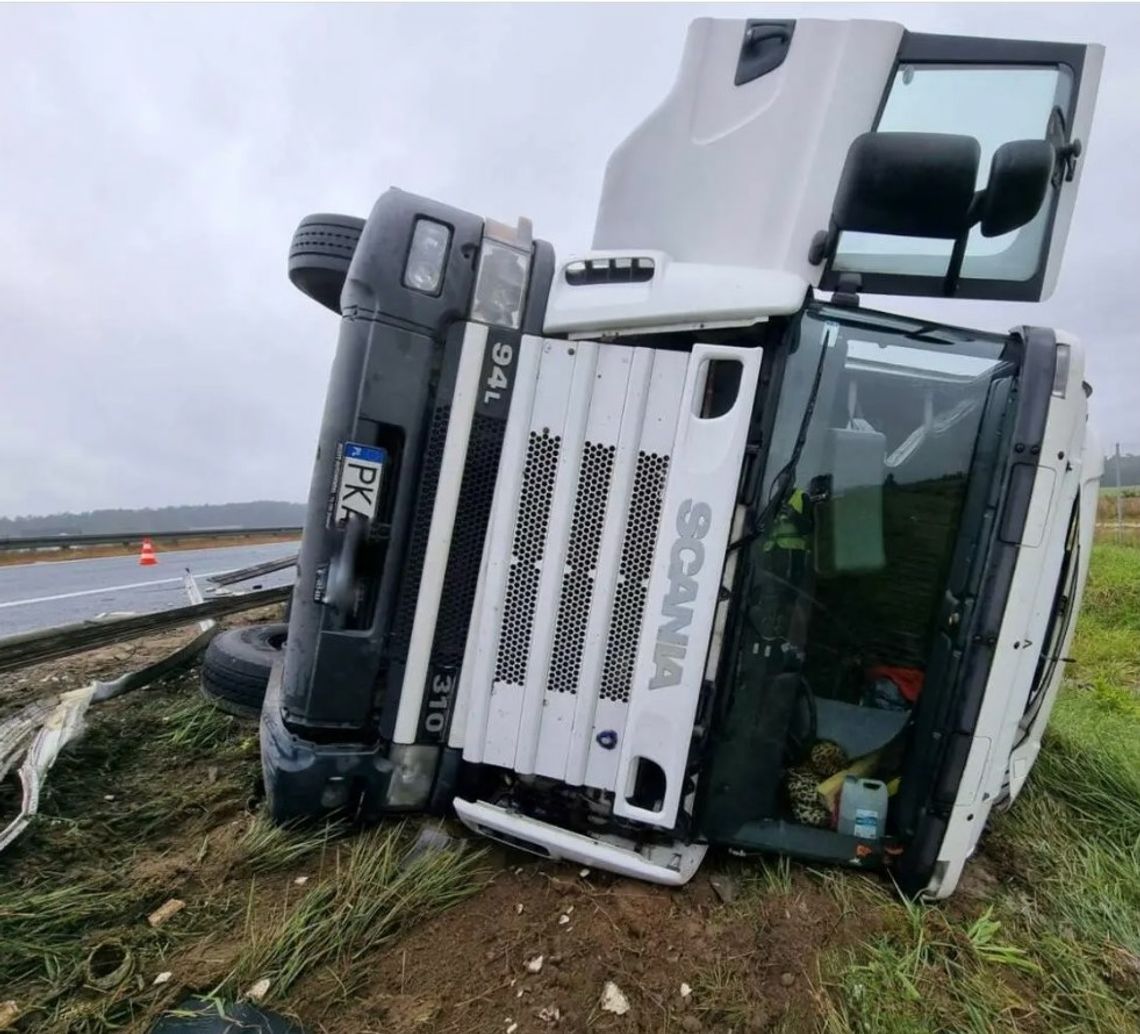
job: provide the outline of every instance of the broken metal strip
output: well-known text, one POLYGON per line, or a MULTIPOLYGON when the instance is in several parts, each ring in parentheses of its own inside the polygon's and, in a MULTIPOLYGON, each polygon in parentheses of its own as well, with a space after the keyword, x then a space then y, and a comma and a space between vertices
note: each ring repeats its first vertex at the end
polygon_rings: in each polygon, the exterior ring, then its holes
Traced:
MULTIPOLYGON (((218 630, 215 619, 208 617, 199 621, 199 633, 190 641, 156 662, 107 682, 96 680, 81 688, 34 702, 0 725, 0 779, 4 778, 23 752, 24 758, 17 773, 21 786, 21 810, 0 832, 0 853, 22 834, 38 811, 43 782, 64 746, 83 733, 85 714, 91 704, 109 699, 153 682, 167 674, 185 667, 203 650, 218 630)), ((203 603, 202 593, 188 570, 182 582, 192 605, 199 606, 203 603)))
POLYGON ((285 558, 269 561, 209 577, 207 581, 216 586, 226 586, 235 584, 291 567, 296 565, 300 554, 294 554, 285 558))
POLYGON ((41 630, 0 639, 0 673, 10 671, 106 645, 137 638, 154 632, 285 601, 292 592, 291 585, 260 590, 237 596, 228 596, 160 612, 101 621, 91 621, 41 630))

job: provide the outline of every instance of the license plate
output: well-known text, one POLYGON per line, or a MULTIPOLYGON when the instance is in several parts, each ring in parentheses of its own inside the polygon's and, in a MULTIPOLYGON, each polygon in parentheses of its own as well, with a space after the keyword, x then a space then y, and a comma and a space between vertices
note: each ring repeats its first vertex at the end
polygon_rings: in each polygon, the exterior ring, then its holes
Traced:
POLYGON ((363 517, 367 522, 371 522, 377 512, 384 465, 387 459, 386 451, 382 448, 346 442, 343 451, 334 515, 335 523, 342 523, 355 514, 363 517))

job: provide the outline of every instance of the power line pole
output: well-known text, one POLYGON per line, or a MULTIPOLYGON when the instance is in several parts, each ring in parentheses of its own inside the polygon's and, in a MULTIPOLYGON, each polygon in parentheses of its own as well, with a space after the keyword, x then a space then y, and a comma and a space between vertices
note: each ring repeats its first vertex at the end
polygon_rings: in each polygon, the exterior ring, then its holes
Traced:
POLYGON ((1117 492, 1116 497, 1116 515, 1117 533, 1116 538, 1118 545, 1123 539, 1123 503, 1120 442, 1115 444, 1115 461, 1116 465, 1115 476, 1117 492))

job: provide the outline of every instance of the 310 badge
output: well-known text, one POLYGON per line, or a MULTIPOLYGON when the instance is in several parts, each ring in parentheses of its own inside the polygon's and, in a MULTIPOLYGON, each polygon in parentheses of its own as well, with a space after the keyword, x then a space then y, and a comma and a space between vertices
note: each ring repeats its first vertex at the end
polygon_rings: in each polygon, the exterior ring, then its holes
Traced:
POLYGON ((418 742, 440 743, 445 733, 458 677, 458 670, 452 667, 440 667, 432 670, 425 695, 420 722, 420 734, 417 738, 418 742))

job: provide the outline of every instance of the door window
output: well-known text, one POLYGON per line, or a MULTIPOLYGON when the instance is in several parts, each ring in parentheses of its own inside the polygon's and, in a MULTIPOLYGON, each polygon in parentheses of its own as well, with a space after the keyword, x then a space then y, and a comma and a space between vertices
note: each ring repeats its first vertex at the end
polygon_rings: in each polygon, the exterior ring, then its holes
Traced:
MULTIPOLYGON (((897 69, 876 131, 883 132, 923 132, 968 135, 978 140, 981 152, 976 189, 986 188, 993 154, 1002 143, 1024 139, 1047 139, 1057 113, 1068 110, 1073 77, 1067 68, 940 66, 902 64, 897 69)), ((836 270, 938 276, 945 274, 953 246, 953 241, 862 233, 844 233, 839 242, 834 266, 836 270)), ((977 225, 970 231, 961 273, 962 279, 1028 280, 1037 269, 1053 206, 1049 198, 1033 220, 1025 226, 994 238, 983 237, 977 225)))

